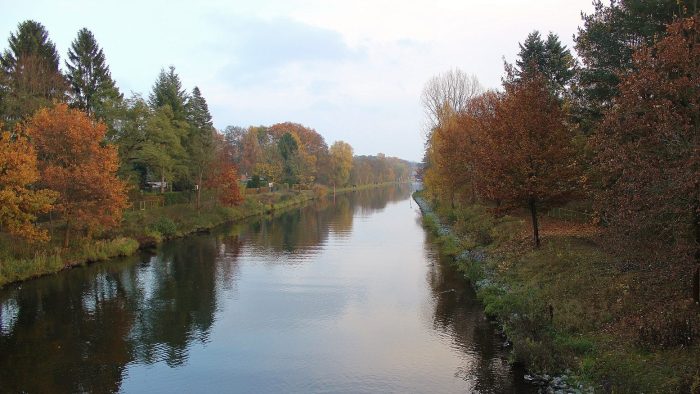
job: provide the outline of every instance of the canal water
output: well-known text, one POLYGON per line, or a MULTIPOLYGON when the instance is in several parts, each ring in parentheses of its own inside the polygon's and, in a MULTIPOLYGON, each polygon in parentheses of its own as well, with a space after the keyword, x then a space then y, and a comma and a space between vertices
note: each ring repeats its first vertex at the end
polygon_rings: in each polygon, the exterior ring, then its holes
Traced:
POLYGON ((0 392, 123 392, 127 393, 222 392, 261 393, 430 393, 469 392, 500 393, 533 391, 523 380, 523 372, 508 365, 494 326, 488 321, 468 284, 441 258, 421 226, 419 212, 407 186, 395 186, 341 195, 273 217, 265 217, 166 243, 155 252, 71 270, 0 290, 0 392))

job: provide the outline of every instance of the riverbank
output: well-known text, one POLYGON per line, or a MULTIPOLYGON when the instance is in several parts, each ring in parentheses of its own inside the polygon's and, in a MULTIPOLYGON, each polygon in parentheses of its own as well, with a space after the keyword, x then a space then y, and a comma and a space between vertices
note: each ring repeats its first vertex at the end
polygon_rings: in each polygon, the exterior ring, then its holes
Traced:
POLYGON ((664 313, 664 294, 645 285, 655 273, 636 271, 621 267, 597 242, 599 230, 596 226, 543 217, 541 230, 543 241, 541 248, 532 249, 526 212, 495 218, 487 207, 479 206, 452 208, 428 202, 418 192, 415 199, 423 212, 423 223, 436 237, 442 253, 450 256, 474 287, 488 315, 499 322, 512 346, 512 361, 521 362, 536 373, 531 378, 555 391, 575 392, 593 389, 605 392, 661 392, 700 393, 700 347, 698 343, 698 317, 692 315, 692 308, 664 313))
MULTIPOLYGON (((307 203, 315 199, 324 197, 330 191, 326 188, 316 188, 315 190, 289 191, 278 191, 247 196, 241 205, 232 207, 221 206, 217 204, 204 204, 199 210, 192 204, 179 204, 125 212, 123 221, 119 228, 112 230, 101 239, 95 240, 82 239, 75 242, 67 249, 62 248, 58 230, 50 243, 39 246, 18 242, 7 237, 0 237, 0 288, 8 284, 22 281, 54 273, 77 266, 134 254, 140 249, 154 247, 166 240, 185 236, 199 232, 206 231, 218 226, 273 212, 278 213, 307 203)), ((337 194, 386 186, 393 183, 383 183, 340 188, 335 189, 337 194)))

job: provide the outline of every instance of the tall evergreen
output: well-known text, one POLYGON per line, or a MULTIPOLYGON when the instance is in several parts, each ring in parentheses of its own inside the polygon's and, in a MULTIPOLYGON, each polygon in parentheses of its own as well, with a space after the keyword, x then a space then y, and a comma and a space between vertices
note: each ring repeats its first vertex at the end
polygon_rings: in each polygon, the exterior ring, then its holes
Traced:
POLYGON ((197 192, 197 205, 199 206, 201 192, 200 193, 203 182, 204 172, 214 158, 214 136, 215 130, 212 121, 212 117, 209 111, 208 106, 198 87, 195 87, 186 105, 187 113, 187 120, 190 126, 189 134, 186 148, 189 155, 190 163, 190 180, 198 185, 197 192))
POLYGON ((539 31, 534 31, 529 34, 523 43, 519 43, 519 48, 520 48, 516 62, 517 69, 516 72, 518 76, 522 76, 536 72, 545 72, 547 57, 545 44, 541 37, 539 31))
POLYGON ((553 85, 556 91, 563 92, 575 76, 575 61, 568 48, 560 42, 558 35, 550 32, 545 43, 546 66, 545 75, 549 78, 549 82, 553 85))
POLYGON ((8 42, 9 47, 0 57, 0 71, 3 75, 0 79, 2 95, 0 112, 4 121, 9 124, 13 124, 32 114, 39 108, 50 105, 54 101, 61 101, 65 99, 66 86, 65 81, 59 70, 59 56, 54 44, 49 38, 48 32, 42 24, 30 19, 19 24, 16 33, 11 33, 8 42))
POLYGON ((194 127, 200 130, 210 129, 213 128, 212 117, 209 111, 208 104, 202 95, 198 87, 194 86, 192 93, 186 105, 188 122, 194 127))
POLYGON ((182 88, 182 84, 179 77, 175 72, 175 68, 170 66, 168 72, 162 69, 153 87, 152 92, 149 97, 149 103, 153 109, 155 109, 168 105, 171 109, 176 120, 186 120, 187 116, 187 110, 186 105, 188 98, 186 91, 182 88))
POLYGON ((97 43, 93 33, 86 28, 79 31, 68 52, 68 59, 65 63, 67 70, 67 78, 70 85, 72 106, 79 108, 96 117, 104 120, 107 107, 121 100, 122 96, 119 92, 111 75, 109 68, 106 63, 104 53, 97 43))
POLYGON ((9 49, 6 49, 0 60, 4 71, 11 71, 15 69, 23 56, 34 55, 41 59, 42 63, 49 69, 58 71, 59 63, 59 56, 54 44, 49 38, 47 29, 40 23, 32 20, 28 20, 18 24, 17 33, 11 33, 8 41, 9 49))
POLYGON ((546 41, 542 39, 541 35, 537 30, 529 34, 524 42, 519 45, 520 49, 515 67, 509 66, 512 73, 510 82, 516 82, 522 79, 535 74, 541 74, 545 77, 552 92, 558 96, 561 96, 572 79, 574 75, 574 60, 569 50, 560 41, 557 35, 550 32, 547 37, 546 41))

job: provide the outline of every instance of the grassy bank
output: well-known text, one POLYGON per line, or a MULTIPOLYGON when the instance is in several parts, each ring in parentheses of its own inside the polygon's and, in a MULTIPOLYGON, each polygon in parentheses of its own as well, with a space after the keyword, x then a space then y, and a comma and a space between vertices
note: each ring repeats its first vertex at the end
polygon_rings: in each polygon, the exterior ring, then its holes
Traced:
MULTIPOLYGON (((67 250, 62 247, 62 233, 58 227, 52 231, 52 239, 48 244, 32 245, 8 237, 0 233, 0 287, 7 284, 57 272, 71 267, 121 256, 131 255, 141 248, 155 246, 165 240, 185 236, 190 234, 208 230, 223 224, 273 212, 278 213, 332 193, 332 189, 315 186, 314 190, 294 191, 281 191, 251 195, 247 196, 241 206, 227 207, 214 204, 203 204, 198 211, 193 204, 185 203, 125 212, 120 227, 102 235, 99 239, 76 239, 67 250)), ((336 193, 344 193, 389 185, 385 183, 337 188, 336 193)))
POLYGON ((61 231, 54 231, 50 243, 41 245, 30 245, 6 237, 0 239, 0 287, 7 284, 57 272, 74 266, 132 254, 142 247, 154 246, 165 240, 180 237, 210 229, 222 224, 274 211, 279 211, 302 204, 316 197, 313 191, 289 191, 259 194, 247 197, 241 205, 233 207, 227 207, 214 204, 204 204, 199 210, 192 204, 180 204, 125 212, 120 227, 102 235, 100 239, 78 239, 66 249, 62 247, 61 231))
POLYGON ((700 347, 697 340, 699 324, 697 311, 688 315, 688 309, 670 311, 662 294, 648 286, 658 273, 633 270, 616 263, 615 258, 598 245, 600 228, 583 223, 567 222, 547 217, 542 218, 543 245, 538 249, 533 249, 530 234, 530 225, 526 212, 495 218, 487 207, 471 206, 454 209, 426 202, 419 192, 416 197, 424 212, 423 220, 426 227, 436 234, 442 253, 450 255, 474 286, 487 314, 499 321, 513 345, 512 358, 540 374, 559 375, 575 389, 582 383, 604 392, 647 392, 700 393, 700 347))

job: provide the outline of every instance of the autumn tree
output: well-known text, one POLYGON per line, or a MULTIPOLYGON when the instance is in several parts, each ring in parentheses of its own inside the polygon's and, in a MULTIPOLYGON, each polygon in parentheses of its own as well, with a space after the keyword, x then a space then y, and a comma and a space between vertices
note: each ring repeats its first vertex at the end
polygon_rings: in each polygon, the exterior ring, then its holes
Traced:
POLYGON ((700 267, 700 25, 697 17, 678 21, 669 26, 665 37, 653 46, 642 47, 633 57, 633 71, 623 75, 619 86, 620 94, 595 135, 594 142, 597 152, 596 164, 602 173, 602 183, 596 199, 598 208, 609 225, 608 233, 616 250, 626 252, 631 260, 643 265, 653 264, 671 279, 687 283, 688 272, 700 267))
POLYGON ((19 24, 16 33, 11 33, 8 42, 9 47, 0 58, 0 72, 3 76, 0 81, 4 85, 0 88, 3 94, 0 111, 8 125, 12 125, 31 115, 38 109, 50 105, 55 101, 61 101, 65 99, 66 86, 65 81, 59 70, 59 57, 54 44, 48 37, 48 32, 42 24, 31 20, 27 20, 19 24))
POLYGON ((328 151, 328 147, 323 137, 315 130, 296 123, 288 122, 275 124, 269 127, 267 131, 274 141, 282 138, 284 134, 289 133, 296 137, 298 144, 298 152, 295 158, 295 164, 298 169, 298 183, 307 184, 313 183, 317 179, 319 172, 319 164, 327 162, 328 151))
POLYGON ((355 184, 365 184, 397 181, 397 174, 409 174, 411 170, 411 166, 409 162, 395 157, 389 157, 381 153, 374 156, 362 155, 353 157, 353 163, 350 175, 350 181, 355 184))
POLYGON ((104 229, 116 226, 121 221, 123 209, 127 206, 126 186, 116 175, 119 165, 116 147, 109 145, 102 145, 107 127, 102 123, 96 123, 81 111, 68 108, 67 104, 59 104, 53 107, 41 109, 26 123, 23 130, 31 139, 36 148, 39 161, 40 184, 59 193, 54 207, 62 216, 65 222, 64 246, 68 246, 72 229, 85 229, 89 237, 94 230, 104 229))
POLYGON ((665 34, 667 24, 682 16, 693 15, 698 12, 697 0, 660 0, 656 1, 638 0, 616 0, 606 4, 600 0, 593 0, 594 10, 591 14, 583 14, 583 24, 575 38, 575 48, 583 64, 578 74, 574 92, 577 98, 575 109, 580 122, 586 130, 591 129, 601 120, 605 112, 612 106, 613 100, 618 94, 618 86, 621 75, 632 70, 633 64, 632 54, 643 45, 651 45, 657 36, 665 34))
POLYGON ((433 76, 425 85, 421 97, 426 118, 428 135, 436 127, 438 126, 453 113, 459 113, 465 109, 470 99, 481 93, 483 89, 475 76, 466 74, 465 72, 459 69, 455 69, 433 76))
POLYGON ((348 143, 341 141, 337 141, 329 148, 330 162, 330 179, 335 188, 336 185, 342 186, 348 183, 353 162, 353 149, 348 143))
POLYGON ((534 245, 539 248, 540 242, 538 220, 538 211, 544 205, 558 202, 570 196, 577 180, 576 153, 572 143, 573 133, 564 125, 564 115, 556 98, 549 91, 546 78, 540 76, 534 76, 517 84, 508 85, 505 93, 495 106, 490 123, 486 124, 487 129, 479 135, 481 139, 477 145, 481 150, 478 170, 480 178, 488 177, 489 181, 479 183, 489 187, 482 192, 501 202, 504 208, 527 207, 531 213, 534 245))
POLYGON ((234 162, 241 172, 245 174, 245 170, 241 168, 244 147, 243 140, 248 131, 245 127, 229 125, 225 128, 223 132, 224 143, 230 151, 231 160, 234 162))
POLYGON ((0 136, 0 197, 0 229, 7 230, 10 234, 31 240, 44 241, 48 239, 47 231, 36 227, 34 223, 38 214, 49 212, 53 202, 57 196, 56 192, 44 189, 37 190, 31 186, 39 180, 39 172, 37 168, 36 152, 25 136, 10 133, 2 130, 0 136))
POLYGON ((219 202, 227 206, 239 205, 244 199, 240 191, 239 184, 239 177, 237 169, 233 162, 230 145, 226 144, 218 134, 215 138, 216 151, 214 158, 209 164, 205 185, 209 188, 216 191, 219 202))
POLYGON ((436 198, 447 199, 454 208, 456 195, 470 180, 472 174, 470 170, 469 160, 471 159, 470 148, 468 136, 469 130, 463 127, 460 121, 460 116, 446 107, 441 123, 434 128, 428 142, 429 149, 428 153, 430 164, 425 181, 436 198))
POLYGON ((72 106, 81 110, 104 121, 110 106, 114 105, 123 98, 113 80, 102 49, 99 46, 92 32, 85 27, 79 31, 68 52, 68 59, 65 63, 67 70, 66 77, 70 87, 70 101, 72 106))

